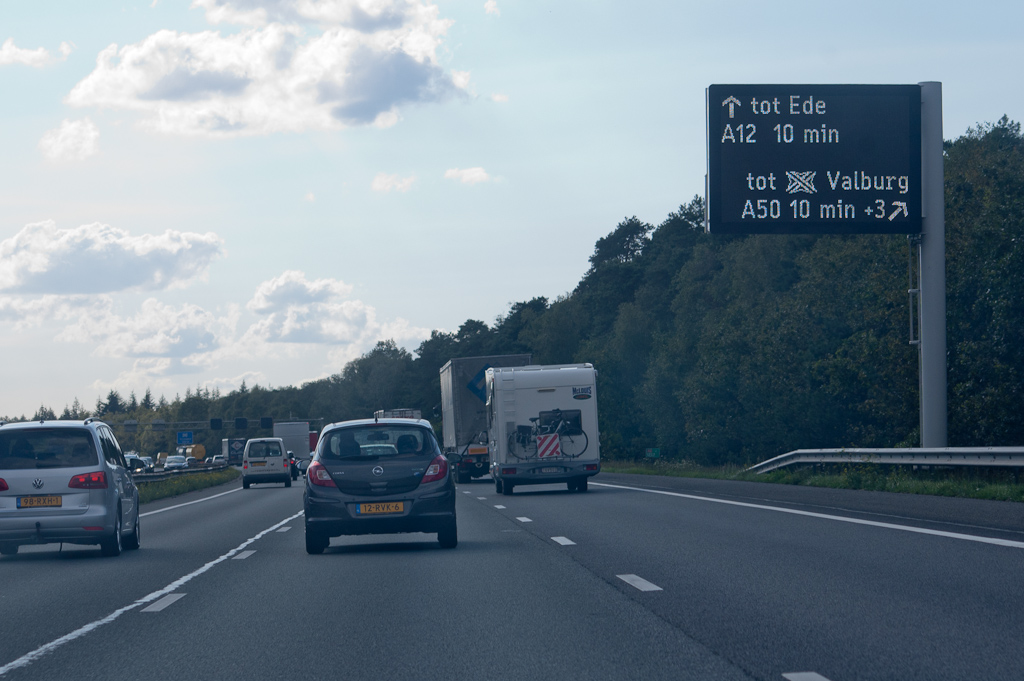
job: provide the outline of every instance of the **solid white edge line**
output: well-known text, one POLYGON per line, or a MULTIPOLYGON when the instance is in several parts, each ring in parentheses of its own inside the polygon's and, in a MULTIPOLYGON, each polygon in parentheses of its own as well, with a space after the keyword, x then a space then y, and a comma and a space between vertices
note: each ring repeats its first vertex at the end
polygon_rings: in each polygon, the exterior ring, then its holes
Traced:
POLYGON ((159 612, 166 608, 183 597, 187 594, 181 593, 175 593, 164 597, 158 601, 143 609, 139 612, 159 612))
POLYGON ((303 510, 296 514, 277 523, 245 541, 237 547, 188 574, 176 580, 165 587, 149 594, 99 620, 89 623, 14 660, 0 667, 0 677, 10 671, 27 666, 41 657, 65 644, 82 637, 104 625, 113 622, 123 614, 141 606, 150 603, 176 591, 194 578, 206 572, 216 565, 236 555, 246 547, 281 526, 303 515, 303 510))
POLYGON ((616 577, 637 589, 641 591, 649 592, 650 591, 662 591, 662 588, 634 574, 624 574, 620 575, 616 575, 616 577))
POLYGON ((550 537, 553 541, 563 546, 577 545, 576 543, 566 537, 562 536, 558 536, 554 537, 550 537))
POLYGON ((199 499, 156 510, 143 513, 140 513, 140 517, 145 517, 157 514, 214 499, 225 495, 240 491, 243 488, 239 487, 228 491, 199 499))
POLYGON ((650 493, 755 509, 771 511, 848 523, 909 532, 1013 548, 1024 549, 1024 542, 978 536, 868 520, 766 505, 720 499, 660 490, 654 490, 613 484, 593 482, 589 484, 605 487, 650 493))
POLYGON ((793 673, 788 673, 782 674, 783 678, 787 679, 787 681, 830 681, 827 678, 815 672, 795 672, 793 673))

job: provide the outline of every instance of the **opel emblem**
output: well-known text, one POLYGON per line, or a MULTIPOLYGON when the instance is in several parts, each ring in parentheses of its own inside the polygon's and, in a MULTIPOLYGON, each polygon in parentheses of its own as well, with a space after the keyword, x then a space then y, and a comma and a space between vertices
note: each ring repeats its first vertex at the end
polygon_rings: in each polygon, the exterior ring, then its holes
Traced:
POLYGON ((43 487, 44 483, 42 479, 38 478, 37 478, 33 480, 32 484, 35 489, 40 489, 43 487))
POLYGON ((380 476, 383 475, 384 470, 381 466, 377 466, 372 469, 372 473, 376 476, 380 476))

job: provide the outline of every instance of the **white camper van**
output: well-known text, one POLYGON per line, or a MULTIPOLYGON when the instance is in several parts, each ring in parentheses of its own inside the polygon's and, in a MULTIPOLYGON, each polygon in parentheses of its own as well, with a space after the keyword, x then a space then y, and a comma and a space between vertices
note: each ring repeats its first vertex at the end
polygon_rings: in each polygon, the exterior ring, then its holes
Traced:
POLYGON ((600 472, 597 400, 596 395, 596 372, 591 364, 545 365, 487 369, 486 378, 488 434, 492 458, 490 470, 498 492, 509 496, 516 485, 566 483, 570 491, 586 492, 588 478, 600 472))

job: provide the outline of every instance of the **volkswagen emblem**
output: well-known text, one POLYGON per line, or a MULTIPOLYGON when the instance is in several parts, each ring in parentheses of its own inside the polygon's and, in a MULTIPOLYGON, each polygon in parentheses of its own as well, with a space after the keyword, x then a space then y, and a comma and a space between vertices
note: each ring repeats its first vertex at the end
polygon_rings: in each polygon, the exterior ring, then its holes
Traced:
POLYGON ((43 487, 44 483, 42 479, 38 478, 37 478, 33 480, 32 484, 35 489, 40 489, 43 487))
POLYGON ((382 467, 381 466, 377 466, 372 469, 372 473, 376 476, 380 476, 383 475, 384 471, 382 467))

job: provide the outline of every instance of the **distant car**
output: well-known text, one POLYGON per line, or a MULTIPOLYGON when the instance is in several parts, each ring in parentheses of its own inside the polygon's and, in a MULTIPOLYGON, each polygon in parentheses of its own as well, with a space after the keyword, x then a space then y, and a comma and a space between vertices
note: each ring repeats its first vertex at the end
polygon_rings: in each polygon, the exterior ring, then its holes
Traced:
POLYGON ((140 547, 139 495, 128 469, 128 464, 111 429, 103 422, 92 418, 82 421, 41 421, 0 424, 0 555, 15 555, 22 545, 55 543, 98 544, 104 556, 118 556, 123 548, 136 549, 140 547))
POLYGON ((223 455, 214 455, 216 456, 210 457, 211 461, 209 462, 213 465, 222 465, 227 463, 227 458, 223 455))
POLYGON ((286 487, 291 487, 292 480, 282 438, 258 438, 248 440, 243 451, 242 472, 242 480, 243 488, 248 489, 252 483, 275 482, 284 482, 286 487))
POLYGON ((155 466, 153 458, 148 456, 140 457, 145 464, 146 465, 145 472, 150 473, 155 471, 155 466))
POLYGON ((195 467, 199 465, 197 459, 192 456, 185 457, 186 467, 190 468, 195 467))
POLYGON ((164 471, 184 469, 188 467, 188 464, 185 457, 181 455, 168 455, 165 460, 163 467, 164 471))
POLYGON ((313 459, 307 469, 304 499, 305 542, 308 554, 320 554, 329 546, 330 538, 343 535, 382 534, 413 532, 436 533, 441 548, 453 548, 458 544, 453 469, 441 452, 429 422, 398 418, 341 422, 324 428, 313 459))

